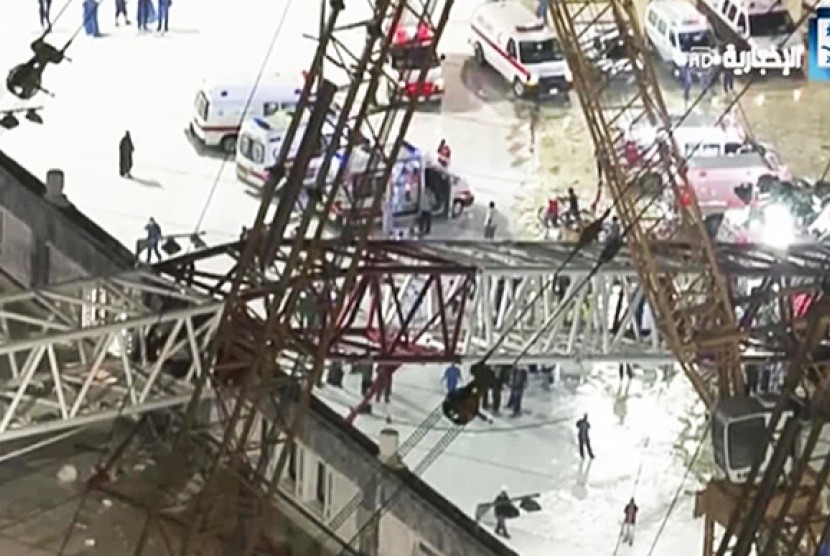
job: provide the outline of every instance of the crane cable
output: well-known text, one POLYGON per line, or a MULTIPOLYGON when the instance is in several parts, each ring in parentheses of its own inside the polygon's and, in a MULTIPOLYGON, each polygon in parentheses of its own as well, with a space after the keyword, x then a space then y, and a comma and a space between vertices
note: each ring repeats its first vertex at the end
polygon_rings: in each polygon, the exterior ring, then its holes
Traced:
MULTIPOLYGON (((647 436, 641 452, 640 462, 636 473, 632 489, 631 499, 634 500, 636 497, 637 488, 640 482, 646 458, 653 434, 653 432, 649 432, 647 436)), ((623 539, 623 532, 625 525, 625 521, 620 526, 615 547, 612 553, 612 556, 617 556, 620 547, 621 547, 623 539)), ((665 387, 660 389, 655 400, 655 406, 659 406, 659 404, 665 391, 665 387)))
MULTIPOLYGON (((273 32, 265 54, 253 82, 250 87, 250 91, 244 105, 239 120, 240 127, 245 120, 247 116, 274 50, 277 41, 284 26, 290 8, 294 0, 287 0, 280 18, 273 32)), ((197 234, 212 203, 216 191, 227 164, 234 155, 226 152, 221 161, 220 165, 204 203, 203 207, 196 222, 193 233, 197 234)))
POLYGON ((647 556, 652 556, 658 543, 664 532, 669 519, 679 501, 684 486, 693 467, 702 451, 704 445, 704 441, 710 432, 712 421, 711 416, 706 422, 698 440, 698 445, 687 466, 683 476, 672 498, 651 545, 647 556))

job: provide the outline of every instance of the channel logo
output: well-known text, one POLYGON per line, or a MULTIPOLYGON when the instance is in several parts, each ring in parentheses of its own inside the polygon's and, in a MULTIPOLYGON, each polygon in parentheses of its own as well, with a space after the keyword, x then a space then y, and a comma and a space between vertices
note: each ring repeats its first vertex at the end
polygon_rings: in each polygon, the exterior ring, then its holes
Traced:
POLYGON ((830 81, 830 8, 819 8, 816 12, 816 17, 810 19, 808 36, 809 46, 808 63, 810 80, 819 81, 830 81))

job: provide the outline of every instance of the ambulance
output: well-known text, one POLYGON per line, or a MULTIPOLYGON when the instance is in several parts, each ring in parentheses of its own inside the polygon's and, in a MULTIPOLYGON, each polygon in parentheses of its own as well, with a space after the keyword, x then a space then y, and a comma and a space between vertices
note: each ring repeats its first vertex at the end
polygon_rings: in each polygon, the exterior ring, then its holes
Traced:
POLYGON ((725 211, 731 209, 742 209, 756 204, 763 199, 765 193, 762 189, 761 176, 772 176, 782 181, 790 181, 793 177, 789 170, 778 162, 771 153, 747 152, 728 156, 698 157, 688 160, 686 179, 695 192, 701 210, 704 214, 725 211), (741 187, 749 189, 744 195, 738 194, 741 187))
MULTIPOLYGON (((748 138, 744 129, 732 118, 728 116, 722 118, 718 123, 713 125, 710 119, 698 114, 689 114, 683 118, 681 123, 679 117, 673 117, 671 121, 679 123, 672 133, 674 139, 682 155, 687 158, 721 156, 735 154, 746 148, 748 138)), ((633 158, 640 163, 645 162, 644 158, 649 152, 649 148, 657 142, 658 132, 655 127, 645 124, 636 124, 627 129, 624 136, 628 144, 628 158, 633 158), (635 149, 636 157, 631 157, 630 151, 632 142, 635 149)))
POLYGON ((396 79, 389 82, 388 94, 390 99, 403 97, 407 100, 413 96, 422 102, 439 102, 443 97, 445 87, 442 63, 445 58, 434 53, 434 31, 427 22, 419 22, 412 12, 406 11, 395 28, 389 54, 389 64, 396 79), (419 85, 418 79, 424 66, 427 70, 424 82, 419 85))
MULTIPOLYGON (((413 197, 419 199, 424 186, 433 190, 435 202, 432 211, 437 216, 459 216, 474 203, 474 196, 467 180, 443 168, 438 162, 409 143, 404 143, 398 162, 393 170, 393 184, 399 184, 395 190, 403 192, 396 197, 398 205, 405 204, 404 200, 413 197)), ((240 132, 236 157, 236 173, 241 182, 260 188, 267 179, 270 170, 276 163, 283 143, 284 135, 290 124, 292 116, 291 112, 282 112, 268 119, 252 118, 244 123, 240 132)), ((358 185, 372 182, 360 179, 369 159, 369 153, 364 146, 352 148, 347 177, 347 187, 342 188, 334 208, 335 214, 341 214, 356 203, 367 203, 371 198, 373 187, 358 189, 358 185)), ((306 172, 306 184, 310 186, 315 183, 322 161, 325 147, 333 140, 334 123, 333 118, 324 127, 323 137, 318 148, 318 155, 313 158, 306 172)), ((289 150, 288 165, 296 154, 302 139, 305 122, 303 122, 295 135, 294 143, 289 150)), ((328 181, 334 181, 343 158, 336 155, 329 168, 328 181)))
POLYGON ((715 54, 717 47, 715 36, 705 16, 698 11, 694 5, 685 0, 651 0, 646 9, 644 27, 649 45, 659 58, 671 68, 674 77, 680 77, 680 68, 687 65, 690 53, 715 54))
POLYGON ((189 132, 202 145, 213 148, 219 147, 225 153, 232 154, 236 151, 239 132, 244 120, 248 118, 269 118, 278 112, 294 108, 299 101, 303 86, 302 79, 291 79, 278 76, 264 79, 254 88, 250 80, 204 81, 195 96, 189 132))
POLYGON ((502 76, 510 86, 515 97, 520 98, 533 94, 537 96, 567 95, 572 83, 572 75, 559 42, 551 30, 518 0, 502 0, 483 4, 474 12, 471 22, 471 35, 470 42, 476 62, 482 66, 489 66, 502 76))
MULTIPOLYGON (((265 118, 251 118, 245 121, 241 127, 237 143, 236 160, 236 172, 238 179, 248 184, 260 186, 264 184, 268 176, 269 171, 276 163, 281 147, 284 133, 289 127, 292 117, 292 113, 288 111, 282 111, 265 118)), ((290 156, 295 155, 300 141, 295 141, 290 156)), ((301 133, 296 134, 301 138, 301 133)))

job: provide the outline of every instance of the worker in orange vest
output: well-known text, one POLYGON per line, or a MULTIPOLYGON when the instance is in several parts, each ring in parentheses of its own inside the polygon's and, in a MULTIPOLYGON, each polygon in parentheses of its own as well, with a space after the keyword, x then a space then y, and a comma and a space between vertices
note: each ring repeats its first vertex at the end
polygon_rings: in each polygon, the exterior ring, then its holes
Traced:
POLYGON ((439 145, 437 150, 438 160, 439 164, 445 168, 447 168, 449 164, 451 156, 451 150, 445 139, 442 139, 439 145))

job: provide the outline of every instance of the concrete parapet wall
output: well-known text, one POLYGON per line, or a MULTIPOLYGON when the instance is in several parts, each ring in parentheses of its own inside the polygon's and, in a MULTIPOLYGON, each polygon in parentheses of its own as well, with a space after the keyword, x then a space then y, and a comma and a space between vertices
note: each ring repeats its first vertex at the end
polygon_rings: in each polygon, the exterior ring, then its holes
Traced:
POLYGON ((134 257, 127 249, 69 203, 60 205, 47 201, 45 185, 5 154, 0 151, 0 269, 10 278, 25 289, 85 277, 113 274, 134 267, 134 257))

